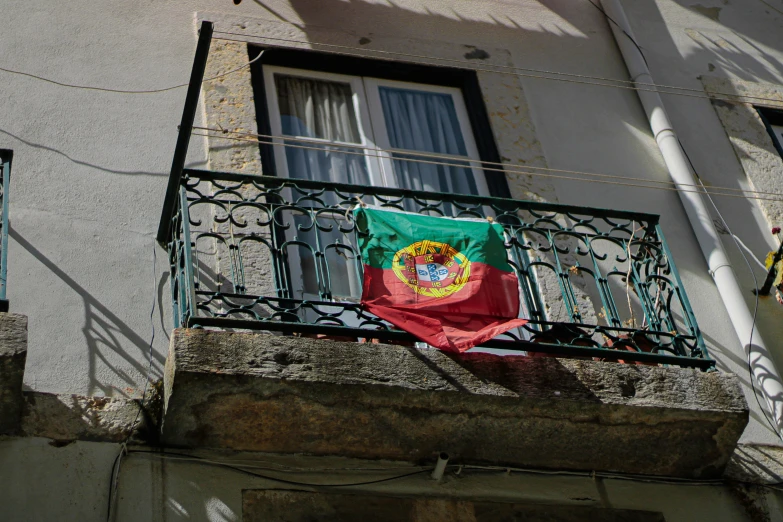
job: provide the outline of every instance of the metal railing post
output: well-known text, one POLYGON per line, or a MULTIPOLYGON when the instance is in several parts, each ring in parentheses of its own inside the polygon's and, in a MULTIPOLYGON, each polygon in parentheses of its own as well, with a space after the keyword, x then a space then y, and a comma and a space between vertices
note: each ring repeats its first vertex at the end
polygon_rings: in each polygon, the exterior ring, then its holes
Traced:
POLYGON ((184 280, 180 281, 180 285, 186 285, 183 288, 187 303, 185 309, 189 311, 187 316, 183 317, 182 326, 188 326, 188 321, 192 318, 196 316, 198 311, 195 290, 195 281, 192 248, 192 241, 190 227, 190 219, 187 192, 185 187, 180 187, 179 195, 180 197, 180 213, 184 260, 184 268, 182 275, 184 280))
POLYGON ((185 163, 197 108, 201 87, 203 81, 213 30, 213 22, 203 21, 200 29, 199 38, 193 64, 177 141, 162 211, 157 237, 158 242, 165 246, 168 242, 172 217, 185 163))
POLYGON ((7 265, 8 243, 9 211, 9 200, 10 176, 11 166, 13 155, 13 151, 6 149, 0 149, 0 161, 2 165, 2 188, 0 191, 0 197, 2 197, 2 220, 0 226, 0 312, 8 312, 9 308, 9 303, 6 296, 7 286, 7 265))

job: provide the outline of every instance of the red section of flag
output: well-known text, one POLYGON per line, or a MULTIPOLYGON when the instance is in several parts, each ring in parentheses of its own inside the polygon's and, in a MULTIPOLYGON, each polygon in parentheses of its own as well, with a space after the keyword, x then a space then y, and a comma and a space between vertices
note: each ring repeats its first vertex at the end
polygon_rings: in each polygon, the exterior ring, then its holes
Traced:
POLYGON ((443 350, 461 352, 483 343, 511 329, 524 325, 528 321, 517 318, 519 309, 519 295, 517 276, 512 272, 506 272, 482 263, 472 262, 470 268, 470 278, 460 290, 446 297, 430 297, 415 292, 391 270, 365 266, 362 302, 366 309, 375 315, 414 335, 422 341, 443 350))

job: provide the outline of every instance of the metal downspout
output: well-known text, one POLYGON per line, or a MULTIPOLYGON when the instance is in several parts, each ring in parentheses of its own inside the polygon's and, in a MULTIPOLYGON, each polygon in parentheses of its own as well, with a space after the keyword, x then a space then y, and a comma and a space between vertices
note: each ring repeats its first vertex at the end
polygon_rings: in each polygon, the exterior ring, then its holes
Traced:
MULTIPOLYGON (((742 343, 747 361, 749 356, 751 374, 769 407, 779 436, 783 427, 783 385, 779 374, 772 361, 760 332, 754 328, 753 314, 747 305, 723 245, 716 231, 710 214, 701 193, 683 191, 697 184, 692 170, 657 92, 637 90, 637 94, 648 117, 652 131, 671 177, 678 189, 678 193, 705 259, 736 333, 742 343)), ((619 0, 600 0, 606 14, 615 39, 633 81, 638 83, 653 84, 653 79, 641 52, 636 46, 630 25, 619 0)))

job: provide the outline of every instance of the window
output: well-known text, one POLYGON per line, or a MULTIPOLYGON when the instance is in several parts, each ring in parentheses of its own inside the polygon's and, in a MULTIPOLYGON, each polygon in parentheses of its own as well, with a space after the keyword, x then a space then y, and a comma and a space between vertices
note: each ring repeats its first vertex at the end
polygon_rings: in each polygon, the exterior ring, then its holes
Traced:
POLYGON ((422 191, 488 195, 483 173, 466 160, 480 160, 460 90, 454 88, 268 66, 264 78, 272 135, 291 137, 291 139, 277 138, 273 152, 278 176, 366 185, 396 187, 422 191), (419 154, 433 154, 448 165, 416 161, 429 158, 419 154))
POLYGON ((757 108, 760 116, 772 140, 775 147, 783 159, 783 110, 764 108, 757 108))
MULTIPOLYGON (((503 172, 481 172, 464 159, 500 163, 500 158, 494 142, 475 72, 458 69, 408 64, 304 51, 267 49, 252 68, 259 132, 266 135, 291 136, 287 147, 262 145, 261 152, 264 174, 343 182, 460 193, 485 194, 497 197, 511 197, 503 172), (410 161, 404 150, 448 157, 447 163, 460 166, 445 167, 410 161), (393 155, 372 149, 394 149, 393 155)), ((250 47, 251 60, 263 49, 250 47)), ((279 138, 275 143, 282 144, 286 140, 279 138)))

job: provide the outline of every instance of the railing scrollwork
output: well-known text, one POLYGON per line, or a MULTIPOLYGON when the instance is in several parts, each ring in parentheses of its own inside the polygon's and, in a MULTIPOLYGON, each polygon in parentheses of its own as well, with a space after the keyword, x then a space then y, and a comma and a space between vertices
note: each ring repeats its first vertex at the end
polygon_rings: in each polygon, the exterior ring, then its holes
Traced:
POLYGON ((492 217, 505 227, 510 261, 519 278, 524 313, 530 320, 526 326, 486 343, 484 347, 525 352, 532 356, 550 355, 710 368, 715 364, 708 356, 694 316, 655 215, 476 196, 427 193, 404 190, 185 169, 173 209, 167 242, 172 276, 172 296, 176 326, 254 329, 364 341, 411 342, 415 339, 363 310, 360 304, 362 270, 351 209, 359 202, 421 214, 461 217, 492 217))

